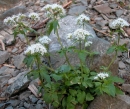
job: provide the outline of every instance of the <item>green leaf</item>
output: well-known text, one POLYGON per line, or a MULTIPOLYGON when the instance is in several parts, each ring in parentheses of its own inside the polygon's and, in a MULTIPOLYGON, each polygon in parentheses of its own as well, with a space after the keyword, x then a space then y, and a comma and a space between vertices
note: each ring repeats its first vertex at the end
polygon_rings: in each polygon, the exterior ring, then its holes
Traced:
POLYGON ((47 31, 48 35, 50 35, 51 31, 52 33, 53 27, 53 22, 49 22, 47 25, 48 30, 47 31))
POLYGON ((85 62, 87 54, 85 53, 87 52, 82 51, 78 53, 78 55, 82 62, 85 62))
POLYGON ((86 100, 88 101, 92 101, 94 98, 92 94, 88 93, 86 95, 86 100))
POLYGON ((34 61, 34 57, 32 55, 28 55, 28 57, 27 55, 23 62, 27 65, 28 69, 31 65, 32 67, 32 65, 34 61))
POLYGON ((67 103, 67 102, 66 98, 63 98, 62 103, 62 107, 65 109, 66 109, 67 103))
POLYGON ((124 45, 118 45, 116 48, 117 51, 124 52, 128 51, 127 47, 126 49, 126 44, 122 44, 124 45))
POLYGON ((62 76, 60 75, 55 74, 51 74, 51 77, 54 78, 55 82, 56 81, 62 80, 62 76))
POLYGON ((77 95, 77 91, 72 89, 69 89, 69 92, 72 96, 76 96, 77 95))
POLYGON ((54 33, 56 32, 58 25, 59 27, 58 20, 54 20, 53 23, 54 33))
POLYGON ((62 65, 62 67, 61 65, 59 69, 58 67, 58 71, 62 73, 66 73, 70 71, 71 69, 72 68, 68 65, 62 65))
POLYGON ((113 53, 115 51, 116 47, 117 46, 111 46, 109 49, 108 47, 107 54, 113 53))
POLYGON ((70 94, 67 98, 67 109, 74 109, 77 102, 76 101, 74 96, 73 98, 70 94))
POLYGON ((116 91, 116 95, 119 95, 117 94, 122 95, 123 95, 123 91, 116 87, 115 86, 116 91))
POLYGON ((124 83, 124 80, 120 78, 115 76, 111 76, 109 79, 114 82, 123 83, 124 83))
POLYGON ((85 92, 83 91, 79 91, 81 90, 77 91, 78 92, 77 95, 77 99, 80 104, 83 104, 85 100, 86 96, 85 92))
POLYGON ((70 81, 71 85, 74 84, 80 84, 81 82, 81 77, 75 77, 70 81))
POLYGON ((103 91, 109 95, 113 96, 114 97, 115 97, 116 91, 115 86, 112 84, 110 84, 106 86, 106 84, 104 84, 104 86, 102 88, 103 91))
POLYGON ((45 81, 46 80, 49 84, 51 81, 51 79, 49 75, 43 72, 42 75, 45 81))

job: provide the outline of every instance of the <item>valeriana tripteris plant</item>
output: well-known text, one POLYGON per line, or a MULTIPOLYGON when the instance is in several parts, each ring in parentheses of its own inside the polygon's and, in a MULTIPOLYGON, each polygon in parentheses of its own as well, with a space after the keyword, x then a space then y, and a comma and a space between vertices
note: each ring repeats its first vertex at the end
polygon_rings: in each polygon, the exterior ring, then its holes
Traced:
POLYGON ((13 33, 15 38, 18 34, 23 34, 24 35, 26 39, 28 44, 29 44, 28 37, 27 39, 27 34, 30 32, 35 32, 35 33, 37 32, 30 27, 35 23, 40 20, 40 18, 38 14, 36 13, 30 13, 29 16, 27 16, 24 14, 18 13, 20 14, 14 15, 13 15, 10 17, 5 18, 3 22, 5 22, 3 23, 11 28, 13 28, 13 33))
POLYGON ((129 49, 127 49, 125 44, 123 45, 119 45, 121 34, 122 36, 123 31, 123 27, 125 27, 129 26, 129 23, 123 19, 121 18, 117 18, 119 19, 116 19, 109 23, 109 25, 113 32, 117 33, 117 40, 113 40, 115 41, 113 42, 111 47, 108 49, 107 53, 111 53, 115 52, 115 55, 112 61, 108 66, 107 69, 109 69, 116 59, 118 51, 119 52, 124 52, 128 50, 129 49))

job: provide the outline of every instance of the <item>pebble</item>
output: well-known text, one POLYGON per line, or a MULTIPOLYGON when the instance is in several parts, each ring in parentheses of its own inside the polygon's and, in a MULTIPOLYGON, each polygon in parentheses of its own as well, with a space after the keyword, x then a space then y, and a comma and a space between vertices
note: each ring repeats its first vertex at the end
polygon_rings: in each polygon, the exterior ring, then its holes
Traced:
POLYGON ((31 105, 25 102, 24 103, 24 107, 28 109, 29 109, 30 106, 31 105))
POLYGON ((13 107, 11 106, 8 107, 4 109, 13 109, 13 107))
POLYGON ((36 109, 42 109, 44 107, 40 104, 37 104, 36 107, 36 109))
POLYGON ((29 97, 31 102, 34 103, 36 103, 38 101, 38 97, 37 99, 34 95, 30 95, 29 97))
POLYGON ((124 62, 120 61, 119 64, 119 68, 121 69, 125 69, 126 68, 126 64, 125 66, 124 62))
POLYGON ((18 106, 20 104, 20 100, 11 100, 7 103, 9 103, 14 107, 18 106))

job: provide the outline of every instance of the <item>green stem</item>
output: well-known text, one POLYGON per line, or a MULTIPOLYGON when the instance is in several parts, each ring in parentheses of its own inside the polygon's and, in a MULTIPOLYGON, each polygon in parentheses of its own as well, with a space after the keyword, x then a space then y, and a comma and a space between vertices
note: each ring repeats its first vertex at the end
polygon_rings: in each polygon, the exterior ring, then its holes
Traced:
POLYGON ((44 81, 43 81, 40 71, 41 73, 40 68, 39 58, 40 57, 36 56, 36 61, 38 68, 38 72, 40 81, 41 81, 43 87, 43 85, 44 81))
MULTIPOLYGON (((58 32, 58 28, 56 31, 56 33, 58 41, 61 46, 62 50, 64 48, 61 42, 60 37, 58 32)), ((64 54, 67 62, 72 69, 73 69, 72 65, 71 65, 67 56, 66 52, 65 50, 64 54)))

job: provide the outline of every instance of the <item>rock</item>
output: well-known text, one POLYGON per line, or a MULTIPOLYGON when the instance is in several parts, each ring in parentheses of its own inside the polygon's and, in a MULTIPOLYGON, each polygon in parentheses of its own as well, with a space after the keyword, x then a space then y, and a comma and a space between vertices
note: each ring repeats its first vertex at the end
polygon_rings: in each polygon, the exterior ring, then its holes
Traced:
MULTIPOLYGON (((68 39, 67 38, 67 34, 70 33, 74 32, 74 31, 79 28, 81 27, 76 24, 77 23, 76 20, 77 17, 73 16, 67 16, 65 17, 59 21, 59 23, 60 27, 58 31, 59 31, 60 37, 62 42, 64 46, 68 46, 72 45, 71 41, 68 39)), ((49 51, 51 52, 60 50, 60 46, 57 40, 57 37, 54 33, 53 31, 49 37, 52 39, 50 40, 54 40, 50 43, 49 47, 49 51)), ((90 25, 87 25, 86 28, 87 32, 88 30, 92 36, 92 37, 89 38, 93 38, 97 37, 94 31, 90 25)))
POLYGON ((10 105, 10 103, 0 103, 0 109, 4 109, 2 108, 6 106, 6 105, 10 105))
POLYGON ((8 83, 8 79, 10 79, 10 75, 3 75, 5 76, 0 76, 0 86, 2 87, 8 83))
POLYGON ((38 100, 37 103, 38 104, 42 104, 44 102, 42 100, 38 100))
POLYGON ((36 107, 36 109, 42 109, 44 107, 40 104, 37 104, 36 107))
MULTIPOLYGON (((107 41, 103 39, 97 38, 93 39, 92 40, 93 44, 90 46, 89 50, 93 51, 94 52, 98 52, 99 54, 93 57, 93 63, 91 63, 91 59, 87 58, 89 59, 86 59, 87 64, 90 68, 90 69, 95 71, 100 72, 100 66, 105 66, 107 67, 112 60, 114 55, 115 54, 111 54, 107 55, 106 53, 109 47, 110 47, 110 43, 107 41)), ((112 66, 111 64, 110 71, 111 71, 113 75, 117 75, 118 69, 118 61, 116 60, 113 64, 112 66)))
POLYGON ((30 91, 26 91, 24 92, 21 94, 20 94, 19 98, 20 100, 24 100, 24 99, 29 97, 31 94, 31 92, 30 91))
MULTIPOLYGON (((130 97, 127 95, 118 95, 117 98, 123 101, 128 105, 129 105, 129 108, 128 109, 130 108, 130 97)), ((124 109, 124 108, 123 107, 123 109, 124 109)))
POLYGON ((109 7, 115 9, 119 6, 117 4, 113 3, 112 3, 108 6, 111 6, 109 7))
POLYGON ((11 106, 6 107, 8 108, 4 108, 7 109, 13 109, 13 107, 11 106))
POLYGON ((10 16, 15 15, 21 13, 26 13, 27 11, 26 7, 24 6, 17 6, 15 7, 14 7, 6 11, 1 15, 0 16, 0 20, 2 20, 7 17, 10 16))
POLYGON ((125 69, 126 67, 126 66, 121 60, 119 63, 119 68, 121 69, 125 69))
POLYGON ((100 4, 102 5, 98 5, 94 6, 94 9, 100 13, 107 14, 107 13, 111 13, 112 11, 112 9, 107 5, 109 4, 100 4))
POLYGON ((82 13, 86 10, 86 6, 80 5, 75 5, 77 6, 70 7, 70 8, 68 12, 69 15, 78 15, 82 13))
POLYGON ((126 63, 129 64, 130 64, 130 59, 126 59, 126 63))
POLYGON ((14 56, 14 64, 18 69, 22 69, 20 68, 24 67, 24 63, 23 62, 25 58, 24 54, 22 52, 20 55, 14 56))
POLYGON ((99 96, 94 99, 88 108, 89 109, 129 109, 130 107, 130 106, 127 102, 116 97, 112 97, 104 94, 104 95, 99 96))
POLYGON ((122 10, 116 10, 116 16, 119 17, 123 14, 124 11, 122 10))
MULTIPOLYGON (((34 105, 30 105, 29 109, 36 109, 34 105)), ((38 108, 41 109, 43 108, 38 108)))
POLYGON ((24 74, 20 76, 14 83, 7 87, 7 88, 4 93, 5 94, 8 96, 10 96, 17 93, 26 88, 27 88, 30 81, 27 77, 28 76, 24 76, 27 74, 27 71, 22 73, 24 74))
POLYGON ((19 109, 26 109, 24 107, 20 107, 19 109))
POLYGON ((126 92, 130 93, 130 84, 123 84, 122 87, 122 89, 126 92))
POLYGON ((24 103, 24 107, 28 109, 29 109, 30 106, 31 105, 25 102, 24 103))
POLYGON ((88 4, 87 0, 80 0, 81 2, 84 6, 88 6, 88 4))
POLYGON ((26 38, 27 37, 22 34, 18 34, 18 36, 21 40, 22 41, 25 43, 27 42, 26 38))
POLYGON ((10 54, 6 51, 0 51, 0 64, 6 63, 4 62, 9 58, 10 54))
MULTIPOLYGON (((92 35, 92 37, 88 37, 88 40, 90 40, 94 43, 90 46, 90 50, 92 51, 96 51, 100 54, 94 57, 94 62, 91 67, 91 69, 98 71, 99 71, 101 65, 102 66, 109 66, 107 65, 111 62, 113 55, 106 55, 106 52, 110 45, 110 43, 102 39, 97 38, 97 36, 96 36, 94 31, 93 30, 91 26, 87 25, 86 30, 88 30, 92 35)), ((59 32, 61 39, 62 42, 64 46, 71 46, 72 42, 69 41, 66 37, 68 33, 72 33, 74 31, 78 28, 79 28, 76 24, 75 17, 73 16, 68 16, 64 18, 59 22, 60 26, 59 32)), ((54 68, 57 68, 65 62, 65 58, 64 57, 60 57, 59 54, 55 53, 56 50, 57 52, 60 48, 60 46, 56 39, 57 39, 55 34, 53 32, 50 36, 50 37, 53 41, 50 45, 49 50, 51 53, 51 61, 53 65, 54 68)), ((77 55, 75 55, 72 53, 68 53, 69 60, 72 65, 76 65, 80 62, 79 61, 77 57, 77 55)), ((111 66, 110 71, 115 75, 117 74, 118 70, 118 65, 116 60, 115 63, 111 66)), ((85 62, 89 65, 90 63, 85 62)), ((87 62, 87 59, 86 60, 87 62)))
MULTIPOLYGON (((31 102, 34 103, 36 103, 38 101, 38 97, 37 99, 34 95, 30 95, 29 97, 31 102)), ((39 107, 39 109, 40 109, 40 108, 39 107)))
POLYGON ((11 104, 11 106, 15 107, 19 105, 20 104, 20 100, 10 100, 7 102, 11 104))
POLYGON ((9 74, 12 75, 14 71, 14 69, 6 67, 7 66, 5 66, 1 68, 0 71, 0 75, 4 75, 2 76, 7 75, 9 74))

